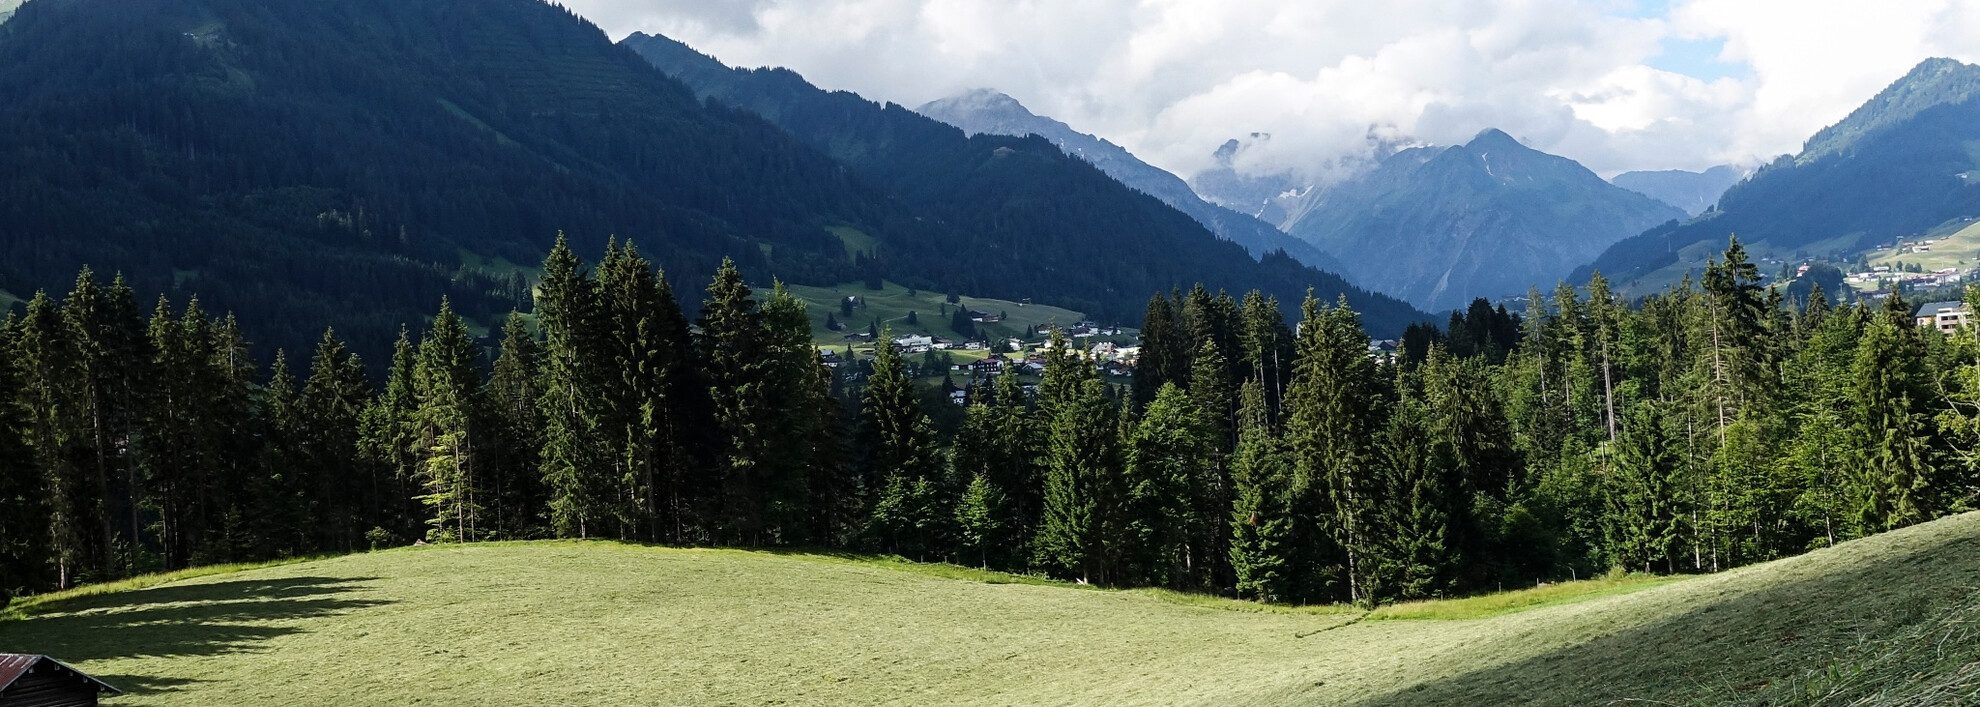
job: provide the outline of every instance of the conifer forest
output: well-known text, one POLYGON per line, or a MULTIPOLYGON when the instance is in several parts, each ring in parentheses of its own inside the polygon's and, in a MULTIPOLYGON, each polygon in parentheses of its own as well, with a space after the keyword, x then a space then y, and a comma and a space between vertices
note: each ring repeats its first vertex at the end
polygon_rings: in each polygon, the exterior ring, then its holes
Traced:
POLYGON ((1289 318, 1271 297, 1177 290, 1149 300, 1132 386, 1109 385, 1075 347, 1055 336, 1035 385, 1010 374, 969 381, 962 415, 930 414, 951 402, 926 390, 914 365, 882 337, 876 356, 831 369, 821 362, 803 301, 781 287, 755 291, 726 263, 700 294, 681 297, 632 244, 611 247, 597 264, 584 263, 560 241, 545 262, 528 311, 509 314, 491 351, 444 299, 430 321, 407 324, 389 361, 362 361, 330 330, 312 352, 276 352, 266 367, 235 318, 161 296, 148 312, 125 280, 83 270, 68 294, 38 293, 0 329, 0 588, 13 597, 190 565, 351 552, 394 545, 534 538, 600 538, 678 545, 839 548, 1117 586, 1154 586, 1282 603, 1382 603, 1469 593, 1612 572, 1709 573, 1795 554, 1974 507, 1980 422, 1980 336, 1917 327, 1901 296, 1872 307, 1768 289, 1736 239, 1701 275, 1636 302, 1617 297, 1598 274, 1586 288, 1531 293, 1517 312, 1479 302, 1440 325, 1412 326, 1396 355, 1374 354, 1355 310, 1309 296, 1289 318))

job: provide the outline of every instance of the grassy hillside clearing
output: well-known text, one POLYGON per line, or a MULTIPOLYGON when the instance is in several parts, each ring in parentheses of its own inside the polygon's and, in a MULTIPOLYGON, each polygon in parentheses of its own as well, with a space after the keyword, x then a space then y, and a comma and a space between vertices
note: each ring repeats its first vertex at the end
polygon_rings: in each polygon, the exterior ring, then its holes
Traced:
POLYGON ((1040 325, 1053 324, 1068 326, 1087 319, 1084 313, 1056 307, 985 298, 961 296, 959 304, 946 304, 946 292, 912 291, 896 283, 886 282, 881 290, 870 290, 858 282, 832 287, 790 286, 791 292, 807 303, 812 322, 814 342, 839 349, 846 343, 844 336, 850 333, 864 333, 875 321, 880 329, 892 329, 895 335, 926 334, 961 340, 965 338, 950 328, 950 315, 957 307, 1008 316, 1002 323, 976 324, 980 336, 998 339, 1016 337, 1029 341, 1040 338, 1031 333, 1040 325), (864 306, 856 308, 850 316, 841 315, 840 300, 847 297, 863 297, 864 306), (848 327, 840 332, 826 329, 828 313, 848 327), (911 311, 916 313, 917 324, 910 324, 905 320, 911 311))
POLYGON ((25 607, 30 618, 0 623, 0 651, 50 652, 131 691, 109 705, 878 704, 1338 705, 1549 704, 1804 702, 1844 677, 1901 673, 1898 698, 1971 693, 1976 671, 1948 656, 1975 655, 1975 631, 1958 629, 1980 577, 1980 514, 1967 514, 1786 560, 1701 578, 1601 580, 1364 613, 1337 607, 1294 609, 1150 591, 1106 591, 957 568, 809 554, 656 548, 605 543, 545 542, 411 548, 188 578, 148 588, 50 598, 25 607))
POLYGON ((1945 268, 1970 268, 1980 256, 1980 221, 1961 220, 1944 225, 1921 236, 1902 239, 1903 242, 1913 242, 1915 246, 1907 247, 1900 243, 1891 248, 1872 251, 1865 256, 1872 265, 1894 265, 1898 263, 1921 266, 1925 271, 1934 271, 1945 268), (1930 244, 1919 243, 1925 240, 1935 241, 1930 244))

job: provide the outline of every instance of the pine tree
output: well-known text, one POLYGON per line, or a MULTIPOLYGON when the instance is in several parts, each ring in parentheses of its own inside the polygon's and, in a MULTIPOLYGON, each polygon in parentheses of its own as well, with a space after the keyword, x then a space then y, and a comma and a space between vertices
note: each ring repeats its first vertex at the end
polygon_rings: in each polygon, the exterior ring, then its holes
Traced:
POLYGON ((58 588, 69 588, 99 563, 92 541, 99 523, 100 500, 92 495, 86 472, 75 463, 76 448, 81 446, 82 427, 74 389, 78 379, 74 342, 54 301, 44 292, 37 292, 27 305, 25 316, 16 324, 11 353, 19 375, 19 400, 28 413, 26 439, 32 462, 40 477, 50 521, 47 527, 55 561, 58 588))
POLYGON ((46 569, 51 564, 50 532, 51 522, 44 482, 34 462, 28 439, 29 411, 20 395, 18 361, 13 354, 18 323, 10 314, 6 323, 0 326, 0 352, 10 352, 0 358, 0 608, 4 608, 21 590, 34 591, 47 586, 46 569))
MULTIPOLYGON (((1213 460, 1212 434, 1188 393, 1174 384, 1165 384, 1139 421, 1127 443, 1121 532, 1121 581, 1183 588, 1207 585, 1216 562, 1222 559, 1218 515, 1202 514, 1201 501, 1223 497, 1213 460)), ((1214 353, 1214 343, 1206 347, 1214 353)))
POLYGON ((868 522, 868 533, 891 552, 918 557, 939 556, 949 545, 955 497, 945 486, 933 426, 921 410, 903 360, 891 340, 881 340, 861 409, 861 439, 866 453, 867 477, 877 493, 868 522))
POLYGON ((1660 562, 1666 571, 1675 570, 1674 555, 1682 516, 1676 504, 1680 495, 1676 483, 1683 461, 1679 442, 1661 403, 1648 402, 1632 407, 1615 449, 1613 473, 1605 485, 1606 507, 1605 529, 1609 556, 1616 565, 1650 571, 1660 562))
POLYGON ((985 474, 975 474, 962 493, 957 505, 955 523, 958 540, 958 549, 965 557, 974 556, 980 567, 989 567, 991 551, 1003 537, 1005 513, 1003 495, 985 474))
POLYGON ((544 263, 544 273, 537 289, 535 311, 544 339, 541 358, 538 408, 544 426, 538 467, 549 494, 548 505, 553 532, 562 537, 588 537, 606 531, 611 519, 610 479, 605 478, 610 455, 601 407, 604 401, 603 375, 596 360, 599 310, 596 285, 561 235, 544 263))
POLYGON ((135 541, 137 533, 135 467, 119 444, 133 435, 142 372, 139 364, 147 357, 142 349, 143 337, 133 294, 120 277, 107 292, 98 285, 87 266, 78 275, 75 286, 62 305, 62 317, 67 328, 66 339, 73 348, 75 433, 88 494, 94 499, 91 514, 95 520, 93 545, 107 577, 118 574, 116 553, 135 541), (133 520, 120 536, 116 527, 119 517, 133 520), (112 488, 122 484, 121 494, 112 488))
POLYGON ((541 479, 536 472, 537 451, 541 443, 542 423, 537 401, 541 395, 538 370, 539 346, 520 313, 512 311, 505 322, 499 352, 483 392, 481 407, 489 416, 489 452, 482 467, 487 481, 491 531, 501 536, 518 537, 528 535, 543 499, 541 479))
POLYGON ((360 418, 359 449, 366 468, 358 526, 371 525, 365 532, 380 531, 392 538, 410 538, 417 532, 411 505, 414 477, 419 473, 414 418, 418 403, 415 383, 416 351, 409 332, 402 326, 387 373, 383 390, 364 410, 360 418))
POLYGON ((1237 595, 1270 602, 1286 601, 1294 597, 1296 528, 1292 500, 1293 471, 1290 451, 1267 420, 1265 386, 1257 380, 1246 382, 1239 445, 1232 459, 1233 505, 1230 518, 1231 538, 1228 556, 1234 575, 1237 595))
POLYGON ((308 478, 309 509, 307 519, 312 549, 354 551, 365 527, 361 527, 366 476, 360 460, 360 439, 364 412, 372 394, 361 362, 355 354, 349 352, 333 330, 326 329, 311 359, 310 374, 302 389, 300 405, 302 471, 308 478))
POLYGON ((834 406, 829 397, 830 371, 822 363, 812 339, 806 304, 778 281, 762 309, 766 382, 763 388, 768 440, 764 469, 767 520, 779 542, 808 543, 837 534, 841 514, 835 510, 855 491, 838 467, 831 421, 834 406))
POLYGON ((1189 357, 1193 347, 1176 302, 1158 292, 1149 302, 1143 317, 1141 336, 1141 353, 1134 371, 1134 400, 1137 408, 1152 402, 1163 383, 1184 383, 1189 370, 1189 357))
POLYGON ((1215 340, 1204 340, 1193 358, 1193 367, 1187 390, 1210 428, 1214 449, 1219 453, 1228 453, 1235 443, 1236 387, 1233 382, 1227 361, 1215 340))
POLYGON ((1052 419, 1046 454, 1046 471, 1043 493, 1043 512, 1034 544, 1034 565, 1053 575, 1104 585, 1114 582, 1120 523, 1118 516, 1121 496, 1121 449, 1117 410, 1099 380, 1083 380, 1076 393, 1059 405, 1052 419))
POLYGON ((475 367, 476 352, 463 320, 453 312, 450 302, 444 297, 431 329, 420 343, 414 377, 417 406, 414 414, 422 491, 418 500, 427 508, 428 539, 437 542, 464 542, 480 538, 482 513, 476 474, 476 446, 479 435, 475 427, 475 394, 479 385, 475 367))
POLYGON ((306 433, 299 392, 284 351, 278 349, 261 396, 261 413, 264 429, 259 467, 262 472, 251 479, 257 511, 252 519, 256 527, 254 535, 266 542, 260 554, 294 556, 310 549, 308 533, 311 528, 311 505, 314 495, 303 448, 306 433))
POLYGON ((1420 599, 1441 596, 1453 586, 1458 558, 1452 532, 1448 479, 1453 458, 1448 446, 1435 441, 1429 413, 1415 396, 1409 395, 1398 405, 1381 434, 1375 452, 1382 470, 1370 531, 1374 538, 1370 554, 1366 598, 1370 602, 1420 599))
POLYGON ((1926 406, 1932 395, 1925 365, 1924 345, 1912 325, 1908 304, 1892 295, 1884 311, 1867 324, 1855 356, 1850 393, 1857 453, 1854 461, 1857 516, 1867 530, 1884 531, 1932 518, 1937 508, 1936 446, 1926 406))
POLYGON ((764 468, 770 409, 764 402, 771 376, 767 370, 774 365, 768 351, 763 314, 733 262, 725 260, 709 286, 702 310, 698 346, 704 381, 714 402, 714 418, 719 431, 717 462, 719 497, 715 512, 720 532, 729 541, 762 545, 767 539, 765 514, 768 470, 764 468))
MULTIPOLYGON (((1339 568, 1351 601, 1362 601, 1360 557, 1367 538, 1363 527, 1369 510, 1370 474, 1367 445, 1373 415, 1371 387, 1375 372, 1367 353, 1367 338, 1356 315, 1344 305, 1323 308, 1310 294, 1303 306, 1304 321, 1297 338, 1297 360, 1285 402, 1287 439, 1293 450, 1295 464, 1294 491, 1300 498, 1297 504, 1321 534, 1344 552, 1339 568)), ((1330 559, 1317 554, 1307 569, 1325 571, 1330 559)), ((1319 550, 1319 542, 1308 543, 1309 551, 1319 550)))

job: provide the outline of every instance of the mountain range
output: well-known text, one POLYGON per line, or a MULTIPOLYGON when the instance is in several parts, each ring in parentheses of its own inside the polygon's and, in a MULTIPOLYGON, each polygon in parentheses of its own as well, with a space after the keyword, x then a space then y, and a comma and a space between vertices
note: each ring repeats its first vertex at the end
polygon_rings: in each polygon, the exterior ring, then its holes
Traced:
POLYGON ((1057 304, 1124 320, 1139 314, 1150 293, 1195 281, 1235 291, 1258 288, 1286 303, 1297 302, 1310 289, 1323 300, 1343 296, 1366 315, 1376 332, 1392 333, 1427 316, 1397 299, 1356 288, 1340 276, 1315 270, 1275 250, 1254 261, 1242 246, 1217 238, 1202 224, 1151 195, 1122 184, 1085 159, 1068 155, 1045 137, 968 133, 895 104, 878 104, 851 93, 820 90, 789 69, 734 69, 671 38, 634 33, 621 42, 670 76, 679 79, 706 100, 759 115, 847 166, 858 179, 875 185, 944 228, 936 236, 916 242, 889 243, 895 253, 911 249, 926 255, 924 267, 950 270, 966 292, 1015 300, 1039 291, 1061 291, 1057 304))
POLYGON ((1258 260, 1162 203, 1129 190, 1041 139, 967 138, 960 131, 901 109, 849 103, 847 117, 903 124, 900 150, 866 144, 897 168, 817 144, 752 111, 710 102, 567 10, 534 0, 34 0, 0 28, 0 163, 24 167, 0 172, 0 301, 68 288, 80 266, 124 274, 142 296, 198 297, 207 312, 233 311, 267 350, 304 350, 328 323, 371 361, 383 361, 402 323, 418 324, 444 297, 480 328, 527 304, 533 269, 561 230, 584 257, 596 258, 610 238, 635 242, 686 291, 697 291, 722 258, 733 257, 752 281, 829 285, 882 278, 925 289, 1063 305, 1099 317, 1128 321, 1152 293, 1200 280, 1236 291, 1261 288, 1293 303, 1312 285, 1326 298, 1345 293, 1379 330, 1395 330, 1424 316, 1400 301, 1369 294, 1281 255, 1258 260))
POLYGON ((1462 146, 1409 148, 1384 159, 1374 170, 1346 182, 1314 191, 1299 201, 1285 230, 1337 257, 1355 281, 1433 311, 1461 308, 1475 298, 1514 295, 1558 281, 1617 241, 1657 224, 1686 217, 1678 208, 1610 184, 1572 160, 1530 149, 1502 131, 1487 129, 1462 146))
POLYGON ((1729 190, 1718 200, 1718 208, 1695 219, 1659 227, 1617 243, 1576 273, 1578 281, 1597 271, 1638 294, 1666 286, 1699 268, 1736 234, 1757 259, 1795 259, 1817 257, 1845 260, 1873 245, 1924 233, 1980 214, 1980 127, 1980 67, 1946 59, 1927 59, 1839 122, 1812 136, 1798 155, 1778 158, 1729 190))
POLYGON ((955 126, 968 133, 1018 136, 1038 135, 1052 142, 1067 154, 1083 159, 1124 185, 1150 195, 1188 215, 1219 236, 1241 244, 1256 257, 1281 249, 1301 262, 1323 270, 1339 272, 1345 268, 1338 260, 1305 242, 1290 237, 1255 216, 1239 213, 1203 200, 1180 176, 1141 161, 1126 149, 1090 134, 1081 133, 1061 121, 1032 113, 1014 98, 985 88, 926 103, 916 108, 915 112, 955 126))
POLYGON ((1625 172, 1610 179, 1612 184, 1653 198, 1678 208, 1692 216, 1700 215, 1717 203, 1720 196, 1746 175, 1747 171, 1728 165, 1721 165, 1699 172, 1680 170, 1640 171, 1625 172))

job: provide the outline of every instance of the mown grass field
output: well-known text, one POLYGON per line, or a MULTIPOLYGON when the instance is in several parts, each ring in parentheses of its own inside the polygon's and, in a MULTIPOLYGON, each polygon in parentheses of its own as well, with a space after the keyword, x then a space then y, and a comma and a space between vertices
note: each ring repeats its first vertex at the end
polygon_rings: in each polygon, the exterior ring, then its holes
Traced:
POLYGON ((809 554, 655 548, 608 543, 551 542, 412 548, 183 578, 160 585, 37 600, 0 625, 0 651, 49 652, 129 690, 109 705, 410 705, 607 704, 700 705, 1361 705, 1850 704, 1884 690, 1883 704, 1947 704, 1980 685, 1971 661, 1980 647, 1966 620, 1980 615, 1980 514, 1969 514, 1766 565, 1687 579, 1604 579, 1454 601, 1399 606, 1369 615, 1343 607, 1287 608, 1154 591, 1107 591, 958 568, 809 554))
POLYGON ((1971 268, 1980 258, 1980 222, 1954 222, 1942 226, 1918 237, 1901 239, 1906 241, 1935 240, 1929 251, 1919 252, 1898 247, 1873 251, 1865 255, 1872 265, 1893 265, 1900 263, 1919 266, 1927 272, 1947 268, 1971 268))

